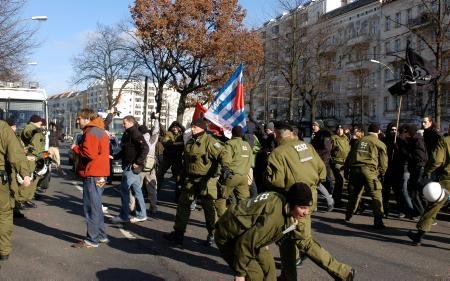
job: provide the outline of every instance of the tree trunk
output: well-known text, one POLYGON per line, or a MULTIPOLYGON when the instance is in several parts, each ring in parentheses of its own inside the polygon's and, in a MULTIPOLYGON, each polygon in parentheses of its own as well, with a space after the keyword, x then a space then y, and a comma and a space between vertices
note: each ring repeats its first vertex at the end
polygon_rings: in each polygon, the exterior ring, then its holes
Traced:
POLYGON ((183 93, 180 93, 180 96, 177 111, 177 121, 182 124, 183 120, 184 113, 186 108, 186 99, 187 95, 183 93))

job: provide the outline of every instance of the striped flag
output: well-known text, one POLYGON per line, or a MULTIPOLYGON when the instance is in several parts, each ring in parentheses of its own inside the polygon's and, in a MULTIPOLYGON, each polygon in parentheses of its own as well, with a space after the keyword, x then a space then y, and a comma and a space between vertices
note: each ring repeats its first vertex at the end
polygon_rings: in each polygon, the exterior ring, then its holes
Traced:
POLYGON ((243 65, 241 64, 228 80, 215 97, 213 102, 205 114, 205 118, 206 118, 226 131, 231 131, 232 128, 239 125, 246 130, 245 108, 244 103, 244 92, 242 80, 243 76, 243 65))

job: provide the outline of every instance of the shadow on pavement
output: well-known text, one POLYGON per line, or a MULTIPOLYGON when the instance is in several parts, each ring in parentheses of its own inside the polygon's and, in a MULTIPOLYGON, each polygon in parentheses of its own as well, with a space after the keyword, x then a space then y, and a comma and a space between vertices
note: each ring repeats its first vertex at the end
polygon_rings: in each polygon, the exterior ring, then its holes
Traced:
POLYGON ((120 281, 124 280, 143 281, 157 281, 165 279, 134 269, 111 268, 104 270, 95 273, 99 281, 116 281, 114 280, 120 281))
POLYGON ((23 219, 25 220, 14 220, 14 225, 29 229, 29 230, 40 233, 46 235, 51 236, 70 243, 74 243, 84 238, 83 236, 73 233, 69 232, 59 229, 51 227, 48 226, 39 222, 28 219, 23 219))

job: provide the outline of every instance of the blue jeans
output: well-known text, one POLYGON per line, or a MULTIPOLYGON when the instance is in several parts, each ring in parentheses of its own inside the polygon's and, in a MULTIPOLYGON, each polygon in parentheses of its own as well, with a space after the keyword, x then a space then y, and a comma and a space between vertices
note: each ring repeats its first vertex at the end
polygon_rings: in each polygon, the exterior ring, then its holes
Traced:
POLYGON ((130 170, 124 170, 122 175, 121 188, 121 204, 120 217, 124 220, 129 220, 130 187, 133 190, 138 206, 136 209, 136 217, 141 218, 147 218, 145 201, 144 200, 141 187, 141 182, 139 174, 135 174, 130 170))
POLYGON ((84 213, 87 225, 87 231, 86 240, 94 244, 98 243, 100 239, 108 238, 105 231, 104 219, 102 207, 102 194, 104 189, 101 187, 97 187, 96 183, 99 177, 85 177, 83 184, 83 203, 84 213))

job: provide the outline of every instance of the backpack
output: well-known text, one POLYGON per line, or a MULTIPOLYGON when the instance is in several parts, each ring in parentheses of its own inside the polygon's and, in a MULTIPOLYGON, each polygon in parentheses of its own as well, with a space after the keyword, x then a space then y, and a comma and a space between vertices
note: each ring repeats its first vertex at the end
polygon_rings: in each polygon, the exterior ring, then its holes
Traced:
POLYGON ((150 153, 148 153, 144 162, 143 172, 148 172, 152 170, 154 168, 155 164, 155 159, 154 155, 150 155, 150 153))

